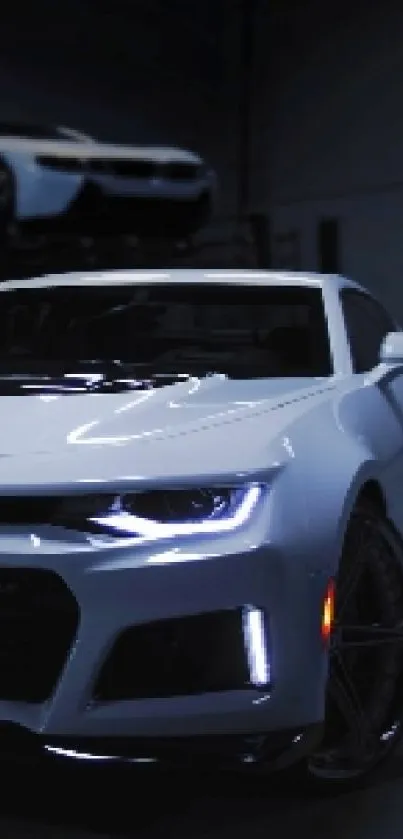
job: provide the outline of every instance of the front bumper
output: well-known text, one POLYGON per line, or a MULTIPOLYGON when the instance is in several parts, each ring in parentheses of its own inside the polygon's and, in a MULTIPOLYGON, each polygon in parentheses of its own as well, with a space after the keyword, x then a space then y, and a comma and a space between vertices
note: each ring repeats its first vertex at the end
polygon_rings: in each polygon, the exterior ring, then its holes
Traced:
MULTIPOLYGON (((0 721, 41 737, 44 743, 78 744, 91 742, 146 744, 200 738, 260 736, 281 732, 304 732, 323 720, 327 662, 320 635, 320 619, 325 580, 309 566, 304 557, 291 557, 286 549, 258 543, 258 533, 230 535, 199 542, 104 549, 46 527, 33 536, 22 529, 0 533, 0 721), (227 636, 227 654, 220 652, 221 670, 190 667, 186 674, 166 667, 165 650, 154 646, 141 655, 142 637, 147 628, 195 620, 207 615, 237 614, 247 606, 257 607, 267 616, 271 682, 260 687, 246 682, 237 657, 234 668, 227 667, 234 642, 227 636), (117 668, 102 694, 95 689, 117 642, 128 632, 138 631, 136 645, 126 655, 126 670, 130 677, 122 686, 117 668), (27 611, 22 615, 18 575, 38 575, 23 588, 27 611), (49 655, 52 659, 53 677, 49 680, 49 655), (43 688, 43 669, 48 680, 43 688), (66 643, 66 620, 70 641, 66 643)), ((194 663, 208 662, 212 647, 218 647, 218 633, 210 622, 203 647, 203 632, 197 631, 199 648, 194 647, 194 663)))
POLYGON ((212 193, 208 185, 202 186, 192 195, 154 195, 151 190, 142 194, 123 192, 119 194, 105 191, 102 186, 92 182, 85 182, 75 198, 67 206, 65 210, 51 215, 38 215, 20 220, 20 232, 26 231, 32 234, 55 236, 120 236, 125 235, 174 239, 187 237, 196 233, 209 221, 212 211, 212 193))
POLYGON ((255 735, 243 734, 185 738, 80 738, 48 738, 31 732, 16 724, 4 724, 0 729, 0 759, 20 763, 58 760, 82 764, 128 764, 166 769, 173 768, 181 770, 185 769, 252 770, 280 770, 288 767, 314 751, 321 742, 323 728, 321 724, 313 724, 303 729, 285 730, 255 735))

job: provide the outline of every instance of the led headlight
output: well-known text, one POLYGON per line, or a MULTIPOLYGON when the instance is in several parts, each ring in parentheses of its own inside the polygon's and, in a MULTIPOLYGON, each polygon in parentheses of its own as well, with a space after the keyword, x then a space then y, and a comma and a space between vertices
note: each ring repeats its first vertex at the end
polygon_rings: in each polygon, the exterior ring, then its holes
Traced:
POLYGON ((258 503, 263 491, 263 487, 255 484, 250 484, 240 487, 232 487, 204 489, 190 489, 155 491, 118 496, 111 501, 109 508, 98 514, 89 516, 89 521, 102 531, 122 536, 154 539, 197 534, 218 534, 232 531, 246 523, 258 503))

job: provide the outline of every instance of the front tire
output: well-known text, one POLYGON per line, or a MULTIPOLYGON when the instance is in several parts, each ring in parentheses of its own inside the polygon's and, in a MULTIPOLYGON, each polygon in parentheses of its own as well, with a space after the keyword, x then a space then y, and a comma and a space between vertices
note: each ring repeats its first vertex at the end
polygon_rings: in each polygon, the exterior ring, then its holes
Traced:
POLYGON ((359 781, 388 757, 400 740, 403 724, 403 554, 402 547, 391 526, 380 511, 368 503, 358 503, 351 517, 345 538, 336 585, 335 624, 330 644, 324 737, 320 749, 306 761, 306 771, 309 779, 322 785, 347 785, 359 781))

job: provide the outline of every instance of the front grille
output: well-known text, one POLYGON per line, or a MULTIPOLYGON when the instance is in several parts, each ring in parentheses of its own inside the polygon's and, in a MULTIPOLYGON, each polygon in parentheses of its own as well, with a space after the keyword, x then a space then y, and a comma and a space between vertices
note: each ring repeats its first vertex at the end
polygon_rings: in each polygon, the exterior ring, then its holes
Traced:
POLYGON ((0 700, 19 701, 33 703, 43 702, 50 697, 55 688, 77 633, 79 618, 79 608, 74 596, 58 575, 45 570, 0 568, 0 700))
POLYGON ((163 163, 147 160, 137 160, 95 158, 86 162, 86 170, 93 174, 112 174, 118 177, 145 180, 150 180, 154 178, 168 179, 172 181, 190 181, 195 180, 201 168, 193 163, 184 161, 163 163))
POLYGON ((108 510, 113 502, 115 496, 104 494, 100 495, 94 494, 84 495, 55 496, 18 496, 12 497, 0 496, 0 527, 15 527, 50 526, 67 528, 81 531, 90 527, 89 518, 108 510))
POLYGON ((201 168, 192 163, 182 162, 176 162, 174 163, 168 163, 164 168, 164 176, 173 181, 192 181, 196 179, 201 168))
POLYGON ((154 622, 126 629, 118 638, 99 675, 94 691, 94 700, 100 702, 188 695, 243 689, 249 684, 249 672, 243 637, 241 610, 226 610, 154 622))
POLYGON ((107 169, 109 173, 124 178, 147 179, 152 179, 158 175, 158 169, 157 164, 152 161, 142 160, 133 160, 118 159, 114 160, 105 161, 105 169, 107 169))

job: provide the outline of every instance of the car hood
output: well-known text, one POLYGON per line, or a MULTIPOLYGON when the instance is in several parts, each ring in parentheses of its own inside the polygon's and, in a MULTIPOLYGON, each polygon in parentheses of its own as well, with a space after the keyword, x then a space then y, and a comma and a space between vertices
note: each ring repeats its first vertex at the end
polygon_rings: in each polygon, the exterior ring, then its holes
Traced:
POLYGON ((75 484, 83 489, 108 483, 125 486, 129 483, 179 479, 186 481, 194 477, 230 475, 260 470, 273 458, 275 441, 300 414, 325 398, 334 387, 332 380, 299 379, 295 380, 230 380, 222 376, 210 376, 203 379, 194 378, 155 389, 113 394, 90 393, 78 394, 41 394, 25 396, 0 396, 0 487, 2 492, 65 487, 75 484))
POLYGON ((60 155, 73 158, 80 157, 87 159, 102 159, 143 160, 158 163, 186 162, 198 164, 202 162, 201 157, 194 152, 175 147, 155 146, 131 146, 107 143, 91 140, 80 142, 73 140, 47 140, 29 139, 18 137, 0 138, 0 151, 13 154, 46 155, 60 155))

